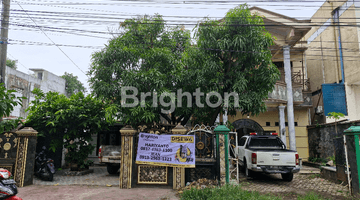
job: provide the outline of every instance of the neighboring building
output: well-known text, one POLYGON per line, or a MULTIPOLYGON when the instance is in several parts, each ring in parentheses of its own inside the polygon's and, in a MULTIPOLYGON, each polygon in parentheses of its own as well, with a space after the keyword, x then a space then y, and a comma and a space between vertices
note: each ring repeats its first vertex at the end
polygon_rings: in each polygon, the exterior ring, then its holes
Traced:
POLYGON ((335 120, 326 117, 329 112, 340 112, 346 115, 344 119, 355 120, 360 120, 360 61, 359 57, 360 39, 360 2, 351 0, 343 1, 327 0, 318 10, 311 19, 312 28, 305 37, 309 48, 306 52, 306 60, 312 91, 313 109, 311 109, 311 124, 317 124, 333 122, 335 120))
POLYGON ((27 116, 27 112, 25 112, 26 108, 30 105, 31 101, 35 99, 34 95, 31 91, 35 88, 40 88, 42 91, 47 92, 51 91, 60 93, 61 94, 66 94, 65 85, 66 81, 62 78, 47 71, 42 69, 29 69, 35 73, 35 76, 26 74, 17 70, 13 69, 9 67, 6 67, 5 85, 8 90, 12 89, 16 90, 15 95, 18 97, 27 97, 22 102, 22 106, 19 105, 15 107, 9 117, 21 117, 25 119, 27 116))
POLYGON ((277 65, 281 73, 281 78, 276 84, 273 92, 269 94, 267 101, 266 99, 267 112, 259 114, 258 116, 244 116, 239 113, 235 116, 228 116, 228 120, 233 124, 240 137, 251 132, 278 132, 284 141, 286 140, 287 146, 298 151, 301 158, 306 160, 309 156, 307 131, 306 127, 309 123, 310 108, 312 107, 311 95, 309 83, 307 80, 306 65, 304 56, 304 52, 307 48, 300 41, 311 28, 309 25, 309 20, 299 20, 282 15, 256 7, 249 8, 253 14, 257 12, 259 16, 264 16, 265 27, 271 34, 277 38, 275 45, 270 47, 273 56, 272 59, 275 65, 277 65), (289 132, 294 134, 295 138, 291 138, 292 146, 289 142, 289 132), (287 88, 292 88, 292 90, 287 90, 287 88), (287 95, 291 91, 291 96, 287 95), (288 70, 289 74, 284 72, 288 70), (287 122, 290 120, 293 124, 287 122), (284 80, 292 80, 288 82, 284 80))

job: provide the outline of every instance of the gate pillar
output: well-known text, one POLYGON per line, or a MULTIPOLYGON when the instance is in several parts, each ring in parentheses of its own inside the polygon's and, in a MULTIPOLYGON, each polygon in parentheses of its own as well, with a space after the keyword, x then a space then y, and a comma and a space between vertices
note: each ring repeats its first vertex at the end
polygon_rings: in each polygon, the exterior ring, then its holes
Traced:
POLYGON ((36 150, 37 138, 37 134, 38 132, 31 127, 23 127, 25 128, 19 130, 15 132, 17 135, 17 153, 15 165, 14 179, 17 183, 17 187, 22 187, 33 184, 33 178, 34 166, 36 150))
MULTIPOLYGON (((177 189, 185 186, 185 168, 181 167, 173 167, 173 189, 177 189)), ((181 125, 179 124, 171 130, 173 134, 177 135, 181 135, 186 134, 187 130, 181 125)))
POLYGON ((134 157, 133 159, 134 151, 134 144, 133 142, 134 136, 137 131, 134 129, 129 125, 126 126, 120 130, 121 136, 121 153, 120 174, 120 184, 119 184, 121 189, 130 189, 131 187, 133 163, 134 157))
POLYGON ((228 133, 231 131, 224 125, 219 125, 213 130, 216 134, 217 152, 217 156, 218 162, 220 166, 218 169, 219 169, 220 177, 220 181, 221 185, 224 185, 225 183, 229 184, 229 162, 228 155, 229 157, 228 146, 228 133))

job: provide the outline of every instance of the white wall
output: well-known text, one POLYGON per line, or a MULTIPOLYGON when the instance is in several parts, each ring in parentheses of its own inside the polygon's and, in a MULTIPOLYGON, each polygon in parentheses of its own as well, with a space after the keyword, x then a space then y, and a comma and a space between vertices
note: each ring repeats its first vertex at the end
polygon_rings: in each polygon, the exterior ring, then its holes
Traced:
MULTIPOLYGON (((16 70, 6 66, 6 74, 5 81, 7 89, 14 89, 18 91, 14 94, 18 97, 26 97, 27 99, 23 101, 23 107, 16 106, 14 110, 11 114, 12 117, 21 117, 26 118, 27 114, 25 110, 35 98, 34 94, 31 92, 35 87, 39 87, 42 91, 47 92, 51 91, 55 92, 59 92, 61 94, 66 94, 65 85, 66 81, 62 78, 47 71, 41 70, 43 74, 42 80, 25 73, 16 70)), ((38 72, 40 71, 35 71, 38 72)))

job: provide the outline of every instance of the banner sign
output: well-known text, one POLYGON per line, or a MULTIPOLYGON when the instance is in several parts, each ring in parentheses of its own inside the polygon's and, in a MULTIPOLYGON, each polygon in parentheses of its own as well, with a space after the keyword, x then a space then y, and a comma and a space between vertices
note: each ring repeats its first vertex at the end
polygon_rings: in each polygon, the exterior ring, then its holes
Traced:
POLYGON ((136 164, 145 164, 163 166, 178 167, 195 168, 195 140, 193 135, 158 135, 146 133, 140 133, 139 136, 138 146, 136 160, 136 164))

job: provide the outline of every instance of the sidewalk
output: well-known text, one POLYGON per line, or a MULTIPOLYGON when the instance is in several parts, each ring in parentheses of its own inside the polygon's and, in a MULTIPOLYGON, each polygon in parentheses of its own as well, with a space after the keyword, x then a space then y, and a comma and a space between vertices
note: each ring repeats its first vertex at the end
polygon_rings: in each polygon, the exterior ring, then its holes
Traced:
POLYGON ((52 182, 40 180, 36 177, 34 177, 34 182, 33 180, 34 185, 56 185, 54 184, 63 185, 79 185, 85 186, 83 185, 99 186, 103 186, 110 185, 114 187, 119 187, 119 173, 115 174, 108 174, 107 169, 106 171, 106 166, 98 166, 96 165, 92 167, 89 167, 94 170, 94 172, 86 175, 78 176, 69 176, 61 175, 64 173, 61 171, 59 171, 54 174, 54 178, 52 182))
POLYGON ((25 200, 100 200, 104 199, 129 200, 178 200, 173 189, 145 188, 121 189, 118 187, 90 186, 54 186, 36 185, 32 185, 21 188, 18 188, 19 192, 17 196, 25 200))
MULTIPOLYGON (((176 200, 180 199, 175 194, 177 192, 169 187, 160 186, 139 185, 135 188, 129 189, 119 189, 119 173, 114 175, 109 175, 104 166, 93 166, 94 173, 82 176, 61 176, 60 173, 55 174, 54 181, 50 182, 40 180, 35 177, 33 185, 22 188, 18 188, 19 191, 18 196, 26 200, 64 200, 68 199, 75 200, 88 200, 109 199, 130 200, 128 199, 141 200, 176 200)), ((279 174, 271 175, 261 174, 258 178, 247 180, 241 172, 239 175, 240 183, 243 189, 250 191, 257 191, 262 193, 285 194, 298 194, 302 195, 312 191, 322 195, 329 199, 343 199, 349 197, 349 192, 347 186, 331 182, 319 177, 320 170, 317 168, 303 166, 302 170, 298 173, 294 175, 294 180, 291 182, 284 182, 279 174)))
POLYGON ((25 200, 80 200, 96 200, 109 199, 130 200, 128 199, 140 200, 144 199, 149 200, 176 200, 179 198, 175 196, 176 192, 169 187, 164 188, 140 186, 136 188, 128 189, 119 189, 119 173, 112 175, 108 174, 105 166, 98 166, 96 165, 90 168, 94 169, 94 173, 81 176, 64 176, 63 173, 57 172, 54 176, 54 180, 50 182, 41 180, 34 176, 34 185, 18 188, 18 196, 25 200))

